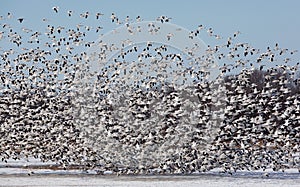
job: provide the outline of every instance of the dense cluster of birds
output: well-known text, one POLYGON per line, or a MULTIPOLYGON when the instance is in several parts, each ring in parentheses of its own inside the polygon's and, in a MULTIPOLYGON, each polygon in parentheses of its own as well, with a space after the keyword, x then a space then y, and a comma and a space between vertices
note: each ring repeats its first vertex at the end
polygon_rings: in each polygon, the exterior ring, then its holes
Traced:
MULTIPOLYGON (((118 174, 185 174, 208 171, 215 168, 220 168, 227 173, 242 170, 254 170, 271 168, 275 171, 291 168, 300 168, 300 102, 298 72, 298 64, 292 57, 298 51, 280 47, 277 43, 263 51, 238 40, 239 31, 226 39, 215 33, 213 29, 200 25, 183 40, 188 40, 206 34, 222 43, 214 46, 208 45, 205 53, 195 56, 190 48, 186 54, 165 45, 149 42, 142 44, 133 44, 123 49, 108 63, 95 72, 89 68, 89 63, 94 63, 88 53, 89 48, 101 46, 101 54, 115 45, 86 40, 87 36, 101 31, 103 27, 78 24, 75 28, 53 25, 45 17, 41 20, 47 24, 45 33, 22 27, 27 18, 14 18, 13 13, 8 13, 0 18, 1 31, 0 36, 1 52, 0 71, 0 162, 6 162, 10 159, 36 158, 44 162, 53 161, 65 169, 77 166, 83 170, 92 169, 100 174, 109 171, 118 174), (212 80, 206 64, 217 64, 219 75, 212 80), (21 24, 21 28, 15 29, 9 23, 15 19, 21 24)), ((139 15, 134 20, 128 16, 123 20, 113 12, 110 17, 112 23, 130 28, 130 23, 143 21, 139 15)), ((78 19, 102 19, 105 15, 100 12, 93 14, 87 11, 78 15, 78 19)), ((156 20, 164 25, 172 19, 163 15, 156 20)), ((66 17, 75 17, 74 11, 70 10, 65 13, 66 17)), ((53 7, 53 14, 60 13, 60 7, 53 7)), ((154 33, 160 33, 154 22, 148 27, 157 29, 154 33)), ((171 41, 174 34, 170 32, 166 37, 171 41)), ((101 55, 95 57, 101 59, 101 55)))

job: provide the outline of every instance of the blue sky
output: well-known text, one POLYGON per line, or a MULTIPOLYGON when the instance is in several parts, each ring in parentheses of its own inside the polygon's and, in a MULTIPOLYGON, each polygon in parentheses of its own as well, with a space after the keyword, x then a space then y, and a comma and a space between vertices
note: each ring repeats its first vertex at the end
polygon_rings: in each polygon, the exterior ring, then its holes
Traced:
MULTIPOLYGON (((296 0, 287 0, 283 1, 275 0, 253 0, 249 1, 235 0, 188 0, 184 1, 174 0, 153 0, 149 1, 135 0, 120 1, 114 0, 88 0, 84 1, 74 0, 29 0, 25 1, 11 0, 0 0, 0 15, 6 16, 7 12, 13 13, 15 18, 21 17, 25 18, 23 26, 39 30, 44 29, 45 25, 41 26, 41 18, 47 18, 53 23, 64 25, 71 25, 79 22, 78 14, 88 11, 94 14, 98 12, 104 13, 105 20, 108 20, 112 12, 116 13, 119 17, 124 19, 128 15, 134 18, 139 15, 145 20, 152 20, 161 15, 165 15, 172 18, 172 23, 179 25, 190 30, 194 29, 200 24, 213 28, 217 34, 227 37, 237 30, 241 31, 240 39, 256 47, 264 49, 268 46, 274 46, 277 42, 283 47, 294 49, 300 49, 300 38, 299 34, 300 26, 300 17, 299 13, 300 1, 296 0), (67 16, 67 10, 73 10, 77 17, 70 19, 67 16), (52 6, 59 6, 61 11, 57 14, 53 14, 52 6)), ((108 31, 116 26, 104 21, 99 21, 99 23, 95 23, 95 19, 89 19, 94 24, 99 24, 104 26, 104 31, 108 31)), ((16 20, 15 24, 18 24, 16 20)))

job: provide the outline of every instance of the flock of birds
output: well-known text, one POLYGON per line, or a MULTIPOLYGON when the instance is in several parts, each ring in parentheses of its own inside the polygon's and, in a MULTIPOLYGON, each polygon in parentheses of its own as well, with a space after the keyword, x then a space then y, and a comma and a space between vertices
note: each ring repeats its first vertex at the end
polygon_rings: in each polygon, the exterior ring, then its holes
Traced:
MULTIPOLYGON (((293 56, 297 51, 281 47, 277 44, 262 51, 238 40, 239 31, 226 39, 215 33, 213 29, 200 25, 183 40, 189 40, 205 33, 224 44, 207 47, 205 53, 196 57, 191 48, 188 53, 177 52, 164 45, 147 43, 138 45, 132 44, 126 52, 114 57, 113 62, 95 72, 89 69, 91 58, 87 52, 92 46, 102 46, 101 50, 111 50, 114 44, 104 44, 86 40, 88 34, 101 32, 102 26, 93 26, 79 24, 74 28, 58 26, 43 18, 42 22, 47 22, 46 33, 23 27, 25 18, 16 18, 22 27, 16 30, 8 24, 15 19, 12 13, 0 17, 0 38, 1 49, 0 74, 0 162, 6 162, 10 159, 36 158, 43 162, 54 161, 62 168, 69 169, 76 167, 85 170, 92 169, 103 175, 107 170, 117 174, 185 174, 208 171, 217 167, 229 173, 241 170, 254 170, 271 168, 275 171, 291 168, 300 168, 300 99, 297 75, 299 63, 293 63, 293 56), (225 65, 214 66, 220 72, 216 79, 211 80, 206 65, 217 63, 225 65), (192 64, 205 64, 200 68, 192 64), (173 80, 184 80, 179 83, 173 80), (190 80, 190 84, 184 83, 190 80)), ((119 25, 125 24, 129 29, 132 22, 142 22, 140 15, 133 19, 128 16, 123 20, 113 13, 110 15, 111 23, 119 25)), ((79 15, 80 19, 104 19, 105 14, 85 12, 79 15)), ((160 16, 155 20, 166 25, 172 19, 166 16, 160 16)), ((66 11, 67 17, 75 17, 74 11, 66 11)), ((53 7, 53 14, 60 13, 59 7, 53 7)), ((154 34, 159 34, 159 30, 154 23, 149 27, 157 29, 154 34)), ((166 37, 171 41, 174 34, 170 33, 166 37)))

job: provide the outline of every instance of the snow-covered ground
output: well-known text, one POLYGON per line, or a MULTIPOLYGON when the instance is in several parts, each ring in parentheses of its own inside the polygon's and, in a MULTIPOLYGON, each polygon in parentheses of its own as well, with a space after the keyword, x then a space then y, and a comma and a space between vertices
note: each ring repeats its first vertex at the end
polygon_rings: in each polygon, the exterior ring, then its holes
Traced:
POLYGON ((204 174, 184 175, 164 175, 160 176, 156 175, 144 176, 122 176, 110 175, 108 171, 105 175, 95 175, 95 171, 89 171, 85 172, 80 170, 62 170, 40 169, 28 169, 23 166, 33 166, 50 165, 56 163, 42 163, 34 159, 29 159, 28 161, 24 160, 18 161, 10 160, 6 163, 0 162, 0 186, 104 186, 108 187, 119 186, 162 186, 166 187, 177 186, 207 186, 211 187, 216 186, 249 186, 253 187, 260 186, 299 186, 300 182, 300 174, 297 169, 290 169, 283 172, 274 172, 270 170, 264 171, 254 171, 256 172, 243 171, 237 172, 232 175, 221 173, 219 169, 216 169, 204 174))
POLYGON ((260 186, 285 186, 289 187, 294 186, 299 186, 300 182, 300 178, 295 176, 283 177, 276 177, 272 176, 268 178, 255 176, 231 176, 213 175, 209 174, 192 176, 118 176, 106 176, 84 175, 56 175, 35 175, 31 176, 17 175, 0 175, 0 186, 104 186, 108 187, 119 186, 129 186, 133 187, 138 186, 162 186, 166 187, 181 186, 207 186, 211 187, 218 186, 249 186, 253 187, 260 186))

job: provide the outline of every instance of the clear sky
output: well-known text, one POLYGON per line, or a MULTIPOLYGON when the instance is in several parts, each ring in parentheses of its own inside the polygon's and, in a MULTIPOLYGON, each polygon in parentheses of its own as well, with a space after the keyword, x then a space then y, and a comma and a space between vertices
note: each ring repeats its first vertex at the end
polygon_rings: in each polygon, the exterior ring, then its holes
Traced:
MULTIPOLYGON (((154 20, 161 15, 165 15, 172 18, 172 23, 176 24, 188 29, 195 29, 200 24, 213 28, 215 32, 225 37, 227 37, 237 30, 242 32, 240 39, 251 44, 252 46, 264 49, 268 46, 274 46, 277 42, 283 47, 294 49, 300 49, 300 38, 299 34, 300 26, 300 16, 299 12, 300 0, 250 0, 246 1, 242 0, 166 0, 149 0, 145 1, 141 0, 87 0, 83 1, 75 0, 28 0, 24 1, 18 0, 0 0, 0 15, 6 16, 8 11, 13 13, 15 18, 21 17, 25 18, 23 26, 40 29, 42 18, 47 18, 58 24, 65 25, 77 23, 79 19, 78 14, 88 11, 94 14, 98 12, 104 13, 107 21, 113 11, 119 17, 124 19, 128 15, 134 18, 139 15, 145 20, 154 20), (77 17, 68 20, 67 14, 67 10, 73 10, 77 17), (59 14, 53 14, 52 6, 58 6, 60 10, 59 14)), ((109 31, 115 26, 108 24, 101 20, 99 24, 109 31)))

